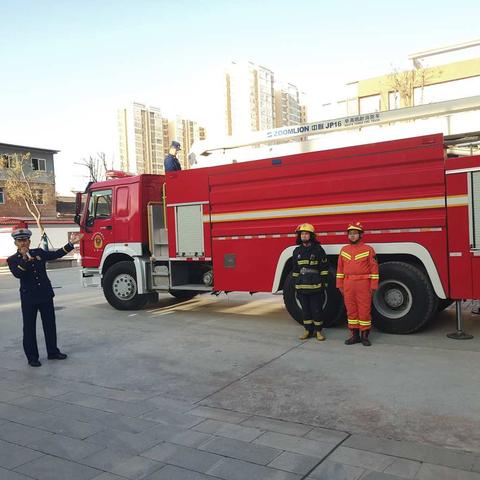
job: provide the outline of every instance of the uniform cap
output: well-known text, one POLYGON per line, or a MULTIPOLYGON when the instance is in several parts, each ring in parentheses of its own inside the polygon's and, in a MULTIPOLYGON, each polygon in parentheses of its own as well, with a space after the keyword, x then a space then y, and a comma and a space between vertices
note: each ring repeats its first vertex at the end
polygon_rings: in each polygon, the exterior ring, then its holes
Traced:
POLYGON ((347 230, 347 231, 352 230, 356 230, 362 232, 364 232, 364 229, 361 223, 359 222, 351 222, 348 227, 347 230))
POLYGON ((14 239, 14 240, 23 239, 29 239, 33 233, 28 229, 28 225, 24 222, 23 221, 18 223, 18 224, 14 226, 11 234, 14 239))
POLYGON ((297 232, 301 232, 303 231, 313 233, 315 233, 314 227, 313 225, 308 223, 305 223, 298 226, 295 231, 297 232))
POLYGON ((171 144, 171 148, 174 148, 178 150, 181 150, 181 146, 179 142, 177 141, 172 141, 171 144))

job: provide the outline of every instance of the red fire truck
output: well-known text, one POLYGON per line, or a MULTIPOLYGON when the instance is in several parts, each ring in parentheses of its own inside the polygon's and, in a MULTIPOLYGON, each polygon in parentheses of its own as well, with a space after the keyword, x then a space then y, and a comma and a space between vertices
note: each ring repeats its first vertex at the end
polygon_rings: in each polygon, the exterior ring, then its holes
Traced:
POLYGON ((364 240, 375 248, 380 268, 380 284, 373 301, 373 320, 377 328, 390 333, 410 333, 419 329, 455 299, 480 299, 480 155, 465 153, 465 143, 478 144, 480 137, 478 133, 446 137, 436 134, 350 147, 303 153, 247 162, 152 175, 125 176, 89 185, 84 194, 84 208, 80 209, 81 195, 77 196, 77 220, 85 235, 81 243, 83 285, 101 285, 108 302, 117 309, 138 309, 161 292, 169 292, 177 298, 187 299, 204 292, 283 292, 286 309, 297 321, 301 322, 301 310, 296 298, 291 274, 296 225, 305 222, 313 223, 330 261, 330 282, 324 298, 324 318, 326 326, 337 324, 345 317, 342 298, 335 287, 335 265, 340 249, 346 242, 346 226, 351 220, 360 221, 366 228, 364 240))

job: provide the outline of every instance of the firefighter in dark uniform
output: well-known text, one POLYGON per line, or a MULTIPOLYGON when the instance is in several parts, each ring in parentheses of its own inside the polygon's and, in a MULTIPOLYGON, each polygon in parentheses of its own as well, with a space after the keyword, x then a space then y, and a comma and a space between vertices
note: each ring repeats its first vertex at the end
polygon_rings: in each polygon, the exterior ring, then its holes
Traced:
POLYGON ((26 223, 21 222, 11 231, 18 252, 7 259, 8 265, 13 275, 20 280, 20 294, 23 319, 23 346, 29 365, 33 367, 41 366, 37 344, 36 333, 36 320, 38 311, 40 311, 46 344, 48 359, 62 360, 67 358, 67 354, 61 353, 57 346, 57 340, 54 305, 53 301, 54 293, 49 279, 46 272, 46 262, 62 257, 74 249, 74 244, 79 242, 83 234, 72 234, 69 242, 62 248, 55 251, 46 251, 40 248, 30 249, 30 241, 31 233, 26 223))
POLYGON ((328 269, 328 261, 325 251, 317 241, 313 225, 305 223, 298 226, 296 230, 297 236, 296 244, 300 245, 294 249, 293 256, 293 276, 295 280, 295 287, 298 298, 302 308, 305 331, 299 338, 305 340, 315 336, 318 341, 324 341, 325 337, 322 332, 322 324, 321 315, 324 289, 327 287, 328 269))
POLYGON ((180 143, 176 141, 172 141, 170 146, 169 153, 165 158, 164 163, 164 169, 165 173, 173 171, 177 171, 181 170, 181 166, 179 161, 176 155, 181 149, 180 143))

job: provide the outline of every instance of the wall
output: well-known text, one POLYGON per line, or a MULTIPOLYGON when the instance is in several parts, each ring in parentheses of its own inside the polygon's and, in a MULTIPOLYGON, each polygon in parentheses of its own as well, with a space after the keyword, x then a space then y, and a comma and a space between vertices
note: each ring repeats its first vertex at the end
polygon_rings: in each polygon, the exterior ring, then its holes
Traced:
MULTIPOLYGON (((50 244, 50 249, 56 249, 60 248, 68 242, 68 234, 71 232, 78 232, 79 228, 76 224, 72 223, 70 224, 46 224, 45 226, 47 234, 53 247, 50 244)), ((15 253, 16 249, 13 238, 11 236, 11 226, 0 226, 0 261, 15 253)), ((29 228, 32 232, 31 243, 31 248, 38 248, 40 241, 40 237, 38 229, 35 224, 29 223, 29 228)))

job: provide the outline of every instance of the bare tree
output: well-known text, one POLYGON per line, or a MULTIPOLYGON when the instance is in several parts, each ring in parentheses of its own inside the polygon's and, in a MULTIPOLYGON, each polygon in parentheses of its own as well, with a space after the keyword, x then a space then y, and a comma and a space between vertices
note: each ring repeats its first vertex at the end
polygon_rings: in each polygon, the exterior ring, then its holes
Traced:
POLYGON ((95 157, 90 155, 88 159, 84 158, 81 162, 76 162, 75 164, 88 168, 89 177, 89 181, 96 182, 101 181, 106 179, 106 171, 113 169, 113 161, 111 161, 109 166, 106 158, 106 154, 103 152, 98 152, 95 157))
POLYGON ((48 242, 42 222, 42 206, 49 203, 54 194, 47 187, 49 184, 44 181, 52 174, 42 171, 33 170, 31 164, 31 153, 20 154, 16 153, 11 155, 2 155, 0 159, 0 171, 4 179, 4 186, 5 192, 9 199, 13 201, 24 205, 28 211, 35 220, 43 242, 48 242))
POLYGON ((399 95, 403 107, 409 107, 414 105, 414 93, 416 88, 421 88, 421 97, 420 102, 423 103, 423 91, 425 86, 432 78, 434 76, 432 72, 421 67, 402 71, 394 67, 392 73, 388 77, 388 83, 389 89, 393 90, 394 93, 399 95))

